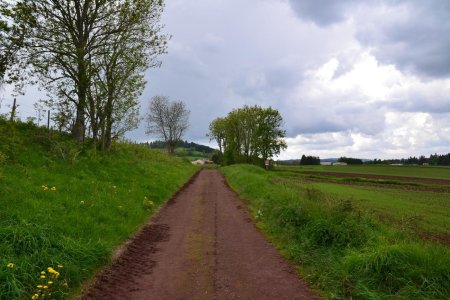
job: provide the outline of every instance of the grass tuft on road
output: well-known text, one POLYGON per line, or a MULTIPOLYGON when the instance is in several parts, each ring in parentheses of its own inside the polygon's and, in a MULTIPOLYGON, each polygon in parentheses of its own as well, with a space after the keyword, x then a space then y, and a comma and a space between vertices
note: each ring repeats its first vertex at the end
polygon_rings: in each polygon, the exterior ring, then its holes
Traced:
POLYGON ((47 280, 49 274, 40 274, 50 267, 56 270, 58 265, 62 266, 58 279, 59 285, 52 290, 52 297, 56 299, 66 298, 77 293, 82 283, 92 277, 97 270, 109 262, 114 249, 135 233, 155 211, 193 175, 197 169, 188 162, 142 146, 122 143, 116 145, 111 153, 95 153, 88 149, 79 147, 66 135, 48 131, 26 123, 14 124, 0 119, 0 299, 28 299, 45 287, 37 288, 43 280, 47 280))
MULTIPOLYGON (((448 246, 420 239, 414 230, 405 230, 401 224, 397 226, 389 222, 385 223, 374 217, 369 207, 360 204, 356 199, 320 190, 320 183, 311 184, 287 181, 281 172, 269 172, 257 167, 245 165, 237 165, 221 168, 231 186, 246 200, 257 224, 277 246, 285 256, 297 265, 303 277, 326 298, 331 299, 448 299, 450 295, 450 251, 448 246)), ((382 194, 383 189, 377 191, 382 194)))

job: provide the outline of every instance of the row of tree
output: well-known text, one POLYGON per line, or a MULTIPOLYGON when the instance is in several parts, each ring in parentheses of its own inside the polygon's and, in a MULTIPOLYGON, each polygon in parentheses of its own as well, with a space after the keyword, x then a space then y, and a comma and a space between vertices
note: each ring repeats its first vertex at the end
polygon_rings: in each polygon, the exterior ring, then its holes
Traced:
POLYGON ((48 93, 49 98, 43 103, 52 109, 54 122, 59 129, 72 132, 73 138, 81 144, 89 132, 95 148, 109 149, 113 138, 121 136, 126 132, 137 127, 140 120, 138 98, 142 93, 145 85, 144 72, 151 67, 157 67, 161 64, 157 57, 166 52, 168 37, 161 33, 160 17, 164 7, 163 0, 0 0, 0 78, 9 83, 14 83, 19 92, 25 82, 39 83, 48 93))
POLYGON ((372 161, 367 162, 367 164, 393 164, 416 165, 420 165, 427 164, 437 166, 450 166, 450 153, 441 155, 433 154, 428 157, 428 158, 422 155, 418 157, 412 156, 408 158, 400 159, 386 159, 388 160, 375 159, 372 161))
POLYGON ((281 115, 277 110, 270 108, 264 108, 257 106, 245 106, 241 108, 231 111, 226 117, 214 119, 210 124, 208 137, 217 142, 219 149, 220 162, 225 165, 236 163, 250 163, 262 165, 267 160, 280 153, 281 150, 287 148, 284 138, 286 133, 282 128, 283 121, 281 115))
POLYGON ((360 159, 356 158, 345 157, 341 157, 336 161, 338 162, 345 163, 349 165, 362 165, 363 163, 364 162, 360 159))
POLYGON ((320 159, 319 157, 311 156, 302 155, 301 159, 299 164, 302 165, 320 165, 320 159))

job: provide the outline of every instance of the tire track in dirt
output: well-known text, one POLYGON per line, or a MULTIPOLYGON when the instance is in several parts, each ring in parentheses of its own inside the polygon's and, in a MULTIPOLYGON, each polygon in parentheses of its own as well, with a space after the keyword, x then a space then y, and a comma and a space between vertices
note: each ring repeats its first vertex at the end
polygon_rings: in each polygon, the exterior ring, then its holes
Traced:
POLYGON ((254 225, 243 203, 227 185, 223 176, 216 170, 202 170, 194 180, 162 208, 128 245, 113 265, 102 273, 81 299, 318 299, 298 277, 294 267, 285 261, 278 252, 261 234, 254 225))

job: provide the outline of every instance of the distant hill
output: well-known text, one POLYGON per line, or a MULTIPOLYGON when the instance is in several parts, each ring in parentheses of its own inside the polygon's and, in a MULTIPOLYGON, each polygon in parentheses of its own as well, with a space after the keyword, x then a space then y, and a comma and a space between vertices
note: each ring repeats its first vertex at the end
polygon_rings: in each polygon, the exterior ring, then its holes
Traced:
MULTIPOLYGON (((176 148, 184 148, 207 154, 210 154, 217 150, 208 146, 186 141, 181 141, 177 144, 176 148)), ((146 143, 151 147, 149 148, 158 149, 164 149, 166 148, 165 143, 164 141, 152 141, 154 142, 146 143)))
MULTIPOLYGON (((177 145, 175 149, 175 155, 179 157, 184 157, 192 161, 199 159, 211 159, 214 151, 218 151, 217 150, 208 146, 186 141, 180 141, 177 145)), ((155 141, 148 143, 144 143, 153 149, 158 149, 162 150, 166 148, 164 141, 155 141)))

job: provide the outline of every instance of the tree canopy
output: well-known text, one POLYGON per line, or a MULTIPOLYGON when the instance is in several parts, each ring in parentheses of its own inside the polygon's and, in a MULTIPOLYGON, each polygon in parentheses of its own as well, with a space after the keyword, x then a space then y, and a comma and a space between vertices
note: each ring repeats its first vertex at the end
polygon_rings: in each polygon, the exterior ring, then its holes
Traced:
POLYGON ((217 118, 210 123, 208 136, 217 142, 221 156, 222 164, 245 163, 252 163, 261 165, 267 160, 280 153, 281 150, 288 148, 284 140, 285 132, 282 128, 283 119, 277 110, 270 108, 264 108, 257 106, 246 106, 231 111, 225 118, 217 118))

